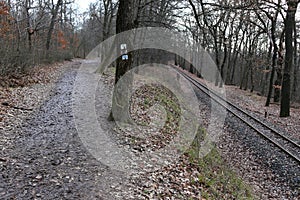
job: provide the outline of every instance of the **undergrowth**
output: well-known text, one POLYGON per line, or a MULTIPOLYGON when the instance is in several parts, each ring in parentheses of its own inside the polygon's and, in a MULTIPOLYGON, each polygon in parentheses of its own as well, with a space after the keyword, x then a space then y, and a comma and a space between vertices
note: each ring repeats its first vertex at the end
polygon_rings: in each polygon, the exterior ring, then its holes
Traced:
MULTIPOLYGON (((194 143, 187 153, 191 163, 198 168, 199 173, 198 180, 204 189, 201 191, 203 199, 217 199, 215 200, 224 199, 254 199, 254 195, 252 193, 251 187, 243 182, 243 181, 223 160, 221 156, 216 147, 214 147, 204 158, 199 158, 199 147, 194 143)), ((205 131, 201 130, 202 135, 205 135, 205 131)))

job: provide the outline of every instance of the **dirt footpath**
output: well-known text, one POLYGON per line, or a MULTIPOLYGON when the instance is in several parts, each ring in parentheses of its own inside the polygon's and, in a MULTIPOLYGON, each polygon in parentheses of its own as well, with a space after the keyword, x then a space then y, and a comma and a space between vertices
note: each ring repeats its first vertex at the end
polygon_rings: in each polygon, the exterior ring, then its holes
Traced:
POLYGON ((72 116, 72 91, 78 68, 81 64, 77 61, 72 63, 59 79, 45 102, 36 110, 20 123, 15 122, 14 127, 6 123, 1 123, 0 132, 1 137, 0 168, 0 199, 116 199, 111 196, 112 190, 118 185, 122 184, 124 177, 117 172, 111 170, 92 157, 82 144, 78 136, 72 116))

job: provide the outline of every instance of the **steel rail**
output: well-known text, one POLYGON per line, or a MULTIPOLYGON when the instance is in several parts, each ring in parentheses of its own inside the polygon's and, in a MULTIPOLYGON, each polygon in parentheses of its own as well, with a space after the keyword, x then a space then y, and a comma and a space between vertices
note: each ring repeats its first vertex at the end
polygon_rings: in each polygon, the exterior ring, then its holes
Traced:
POLYGON ((275 140, 269 136, 268 136, 261 130, 260 130, 251 123, 238 114, 233 111, 226 105, 229 105, 253 120, 269 130, 269 131, 274 133, 274 135, 278 136, 296 147, 300 149, 300 145, 291 139, 278 132, 277 130, 256 118, 242 109, 235 105, 231 102, 225 99, 212 90, 208 89, 208 87, 204 85, 187 74, 177 69, 177 71, 181 74, 192 83, 199 89, 209 96, 216 102, 225 108, 231 113, 250 127, 257 132, 262 136, 280 149, 291 157, 300 164, 300 158, 296 155, 295 155, 285 147, 275 140), (215 95, 214 99, 211 94, 215 95), (221 101, 225 102, 225 104, 221 102, 221 101), (218 98, 219 100, 215 99, 218 98))

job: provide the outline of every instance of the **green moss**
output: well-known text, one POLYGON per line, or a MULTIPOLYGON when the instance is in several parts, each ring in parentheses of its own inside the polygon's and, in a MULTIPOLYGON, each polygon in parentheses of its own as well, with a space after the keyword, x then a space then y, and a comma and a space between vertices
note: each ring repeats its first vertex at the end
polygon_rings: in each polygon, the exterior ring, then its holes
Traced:
POLYGON ((114 76, 116 72, 116 68, 114 67, 110 67, 106 68, 106 69, 103 73, 104 76, 114 76))
MULTIPOLYGON (((167 134, 173 131, 177 132, 179 128, 178 126, 180 119, 181 114, 181 110, 180 105, 178 100, 170 90, 161 85, 151 84, 147 85, 145 85, 138 89, 134 95, 133 96, 142 100, 142 104, 139 104, 138 106, 145 109, 148 109, 156 104, 158 104, 164 108, 166 112, 166 120, 165 125, 161 131, 163 133, 167 133, 167 134)), ((137 123, 141 124, 141 121, 137 123)), ((144 123, 148 125, 148 122, 144 123)), ((147 120, 147 118, 144 119, 147 120)))
MULTIPOLYGON (((224 199, 254 199, 250 186, 246 185, 240 177, 232 170, 226 165, 217 149, 218 148, 213 148, 208 155, 202 158, 198 158, 198 147, 195 142, 189 151, 187 152, 190 160, 194 165, 196 165, 200 174, 198 178, 199 183, 203 186, 202 197, 206 199, 217 199, 215 200, 224 199)), ((197 132, 203 134, 203 130, 197 132)))

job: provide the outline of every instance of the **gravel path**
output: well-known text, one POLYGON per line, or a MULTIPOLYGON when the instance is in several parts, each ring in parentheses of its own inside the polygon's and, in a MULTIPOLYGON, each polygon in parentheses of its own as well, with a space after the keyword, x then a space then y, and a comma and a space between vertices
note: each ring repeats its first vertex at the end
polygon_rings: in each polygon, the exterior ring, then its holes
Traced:
POLYGON ((6 141, 11 141, 4 144, 0 155, 0 193, 1 199, 116 199, 111 197, 113 186, 123 182, 123 176, 118 172, 109 169, 92 157, 89 153, 83 146, 77 133, 72 117, 72 93, 73 85, 80 62, 75 62, 72 66, 67 69, 59 80, 47 99, 38 110, 31 114, 31 116, 15 127, 10 129, 9 127, 1 128, 1 135, 7 135, 6 141))

